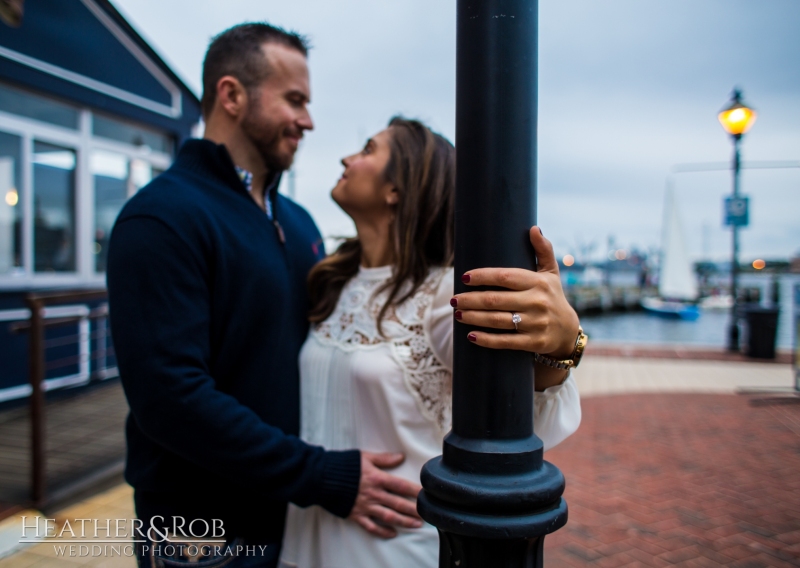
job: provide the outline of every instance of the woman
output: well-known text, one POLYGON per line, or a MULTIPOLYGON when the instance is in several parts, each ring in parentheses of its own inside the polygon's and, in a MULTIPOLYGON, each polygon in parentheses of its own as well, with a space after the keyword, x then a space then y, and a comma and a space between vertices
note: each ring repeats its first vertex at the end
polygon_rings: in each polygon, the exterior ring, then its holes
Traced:
MULTIPOLYGON (((312 329, 300 355, 301 389, 301 434, 304 440, 331 449, 361 448, 366 451, 403 453, 407 459, 391 473, 418 483, 422 464, 441 453, 443 437, 450 427, 453 318, 474 326, 514 328, 512 322, 475 309, 481 306, 475 292, 453 298, 453 268, 455 150, 449 142, 417 121, 393 118, 386 129, 369 140, 362 151, 342 160, 345 170, 331 196, 354 221, 358 236, 343 243, 335 253, 318 264, 309 275, 312 329)), ((318 507, 303 509, 290 505, 280 565, 305 568, 400 566, 438 567, 438 534, 430 524, 418 529, 399 529, 395 538, 378 538, 372 534, 394 537, 394 530, 380 524, 339 519, 318 507)), ((504 337, 480 332, 458 324, 457 329, 479 345, 533 350, 566 358, 573 352, 578 330, 577 316, 565 300, 556 274, 514 271, 522 286, 507 299, 532 327, 526 334, 522 324, 514 345, 497 344, 504 337)), ((548 449, 574 432, 580 421, 579 397, 573 380, 565 371, 537 365, 535 430, 548 449)), ((531 236, 541 262, 553 249, 535 229, 531 236)), ((468 272, 470 284, 485 283, 492 269, 468 272)))

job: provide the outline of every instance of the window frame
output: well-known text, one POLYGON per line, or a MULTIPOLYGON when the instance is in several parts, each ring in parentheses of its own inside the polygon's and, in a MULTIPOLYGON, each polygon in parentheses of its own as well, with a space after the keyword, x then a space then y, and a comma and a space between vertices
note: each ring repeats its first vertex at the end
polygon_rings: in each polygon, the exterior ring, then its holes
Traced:
POLYGON ((92 111, 84 108, 79 110, 79 127, 77 131, 0 111, 0 131, 20 137, 22 146, 20 167, 21 175, 20 199, 19 204, 22 208, 22 270, 15 273, 0 274, 0 291, 44 287, 95 286, 101 287, 105 285, 105 273, 95 271, 94 242, 94 184, 89 160, 93 150, 102 150, 123 155, 129 160, 136 159, 148 162, 152 167, 163 170, 167 169, 174 159, 171 155, 151 149, 145 146, 139 147, 108 139, 92 136, 92 111), (66 147, 76 151, 75 187, 75 227, 76 271, 61 273, 37 273, 34 269, 33 185, 33 150, 34 140, 66 147))

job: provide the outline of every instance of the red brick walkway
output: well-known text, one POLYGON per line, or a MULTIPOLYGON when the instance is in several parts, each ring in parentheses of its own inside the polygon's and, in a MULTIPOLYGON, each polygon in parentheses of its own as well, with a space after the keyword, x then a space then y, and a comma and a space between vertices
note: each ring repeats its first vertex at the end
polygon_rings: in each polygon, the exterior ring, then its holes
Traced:
POLYGON ((800 566, 800 404, 769 404, 754 406, 747 397, 734 395, 652 394, 598 397, 583 400, 583 424, 574 436, 546 456, 564 472, 567 480, 566 498, 571 513, 567 526, 545 540, 545 565, 551 568, 566 566, 733 566, 743 568, 800 566))

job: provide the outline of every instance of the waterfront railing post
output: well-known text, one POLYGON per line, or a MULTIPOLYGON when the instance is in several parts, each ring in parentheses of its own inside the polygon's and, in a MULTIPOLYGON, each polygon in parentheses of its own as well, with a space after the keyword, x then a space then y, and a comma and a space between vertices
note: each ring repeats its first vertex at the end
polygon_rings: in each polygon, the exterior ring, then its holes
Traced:
POLYGON ((41 300, 30 296, 27 301, 30 312, 29 343, 29 380, 31 388, 30 401, 31 443, 31 484, 32 500, 35 506, 41 507, 45 500, 46 483, 45 472, 45 439, 44 362, 44 325, 43 316, 44 306, 41 300))
MULTIPOLYGON (((453 428, 444 441, 443 455, 428 462, 421 473, 423 489, 417 504, 423 518, 438 528, 440 536, 440 567, 542 567, 543 537, 566 524, 568 511, 563 497, 564 479, 559 470, 543 460, 543 445, 533 430, 533 368, 531 354, 519 351, 497 351, 478 347, 467 340, 468 329, 457 324, 454 340, 453 397, 453 428)), ((457 0, 456 146, 457 150, 455 286, 457 294, 466 290, 459 277, 465 272, 482 266, 534 268, 535 257, 527 235, 536 218, 537 46, 538 3, 534 0, 457 0)))

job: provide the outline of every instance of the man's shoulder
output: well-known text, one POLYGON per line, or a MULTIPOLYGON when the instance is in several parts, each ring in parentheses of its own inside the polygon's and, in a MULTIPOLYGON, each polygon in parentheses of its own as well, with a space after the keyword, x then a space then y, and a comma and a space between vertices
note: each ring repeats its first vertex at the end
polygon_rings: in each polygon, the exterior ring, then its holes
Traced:
POLYGON ((167 222, 171 222, 187 216, 195 216, 203 210, 208 208, 207 197, 201 182, 173 168, 171 168, 154 179, 128 200, 119 215, 118 222, 133 217, 145 216, 160 219, 167 222))
POLYGON ((210 228, 218 223, 219 207, 215 207, 207 189, 202 187, 202 183, 176 172, 171 168, 150 182, 129 199, 120 212, 114 224, 109 245, 109 258, 121 256, 127 258, 138 251, 167 246, 167 242, 179 243, 184 251, 192 250, 202 256, 202 251, 207 250, 210 238, 214 233, 210 228))

